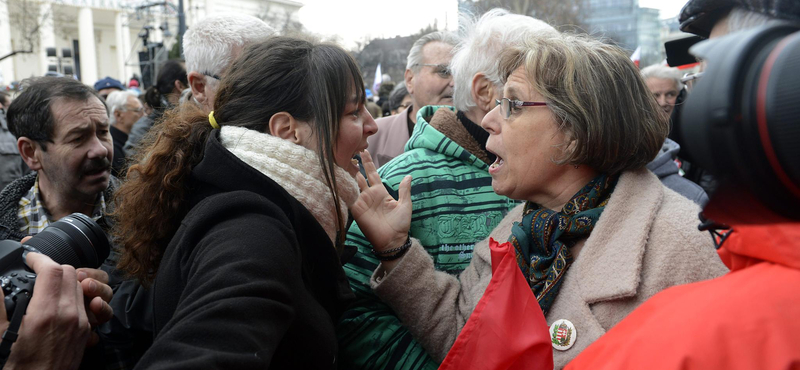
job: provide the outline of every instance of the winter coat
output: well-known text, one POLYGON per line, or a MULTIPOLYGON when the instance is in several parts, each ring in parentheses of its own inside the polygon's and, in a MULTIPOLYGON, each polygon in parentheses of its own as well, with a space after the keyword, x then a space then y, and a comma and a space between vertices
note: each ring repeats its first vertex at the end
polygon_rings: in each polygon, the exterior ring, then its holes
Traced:
POLYGON ((338 361, 334 323, 352 296, 337 253, 325 231, 306 208, 268 177, 246 164, 222 146, 215 129, 207 141, 204 157, 191 173, 190 193, 186 196, 190 209, 165 250, 152 288, 154 292, 154 342, 136 366, 141 369, 229 368, 234 369, 315 369, 336 368, 338 361))
MULTIPOLYGON (((562 368, 584 349, 650 297, 667 287, 718 277, 728 270, 717 258, 710 236, 697 230, 699 206, 664 186, 650 171, 642 170, 622 173, 609 201, 590 236, 571 249, 575 260, 567 271, 558 294, 546 317, 549 324, 561 319, 570 320, 576 328, 577 337, 572 347, 566 351, 553 350, 555 368, 562 368)), ((436 360, 442 361, 491 280, 491 261, 487 240, 476 244, 471 265, 457 277, 435 270, 430 257, 417 242, 387 276, 381 265, 372 276, 371 283, 376 294, 392 307, 414 336, 436 360)), ((508 239, 514 221, 521 221, 523 205, 510 212, 490 236, 500 242, 508 239)))
MULTIPOLYGON (((412 136, 407 144, 406 151, 381 167, 379 172, 385 186, 396 196, 401 180, 409 173, 412 177, 411 198, 414 206, 409 234, 419 239, 425 250, 434 260, 435 269, 457 275, 470 264, 474 243, 483 239, 496 227, 510 209, 516 206, 517 202, 493 192, 489 173, 487 154, 468 132, 451 107, 427 106, 421 110, 412 136)), ((355 223, 348 232, 347 243, 358 247, 358 253, 345 266, 345 271, 358 300, 345 314, 337 327, 343 366, 349 368, 372 369, 437 369, 439 362, 430 358, 393 311, 376 297, 369 286, 370 276, 380 262, 371 253, 371 246, 355 223)))
POLYGON ((702 208, 708 203, 708 197, 702 187, 683 177, 679 173, 679 168, 675 162, 681 147, 675 142, 669 139, 666 139, 659 153, 654 160, 647 164, 647 168, 655 174, 667 188, 671 189, 696 203, 702 208))

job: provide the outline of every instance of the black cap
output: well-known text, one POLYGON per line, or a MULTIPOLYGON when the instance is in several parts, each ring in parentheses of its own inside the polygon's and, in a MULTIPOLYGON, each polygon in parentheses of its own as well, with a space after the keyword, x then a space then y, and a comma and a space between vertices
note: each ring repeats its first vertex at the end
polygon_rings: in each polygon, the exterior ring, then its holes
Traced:
POLYGON ((800 1, 792 0, 690 0, 682 9, 679 20, 681 30, 690 33, 706 38, 717 21, 729 13, 731 9, 737 7, 776 18, 800 23, 800 1))

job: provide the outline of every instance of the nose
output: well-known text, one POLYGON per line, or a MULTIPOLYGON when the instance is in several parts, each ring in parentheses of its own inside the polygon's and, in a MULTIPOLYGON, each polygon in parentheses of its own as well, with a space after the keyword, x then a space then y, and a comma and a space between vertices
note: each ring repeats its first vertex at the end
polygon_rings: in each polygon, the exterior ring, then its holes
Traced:
POLYGON ((366 107, 362 108, 367 112, 364 116, 365 118, 363 125, 364 138, 374 135, 378 131, 378 127, 376 122, 369 112, 366 109, 366 107))
POLYGON ((105 144, 104 140, 100 137, 95 136, 90 143, 90 147, 87 153, 88 158, 92 159, 99 158, 104 158, 109 157, 109 154, 113 154, 109 148, 105 144))
POLYGON ((500 130, 500 119, 502 119, 501 114, 501 107, 502 106, 498 105, 485 115, 480 125, 485 130, 491 135, 498 134, 500 130))

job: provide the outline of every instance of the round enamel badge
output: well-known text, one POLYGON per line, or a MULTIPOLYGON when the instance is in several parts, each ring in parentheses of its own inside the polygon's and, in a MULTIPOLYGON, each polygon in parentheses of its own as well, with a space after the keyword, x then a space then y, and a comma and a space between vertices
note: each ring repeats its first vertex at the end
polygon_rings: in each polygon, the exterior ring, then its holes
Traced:
POLYGON ((573 324, 569 320, 561 319, 553 323, 550 327, 551 340, 553 348, 562 351, 566 351, 572 347, 577 337, 577 331, 573 324))

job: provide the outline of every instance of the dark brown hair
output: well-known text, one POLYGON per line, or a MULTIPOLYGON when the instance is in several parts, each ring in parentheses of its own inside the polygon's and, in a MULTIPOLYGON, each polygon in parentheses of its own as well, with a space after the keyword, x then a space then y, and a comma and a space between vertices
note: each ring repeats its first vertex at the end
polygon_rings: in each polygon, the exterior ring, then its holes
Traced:
POLYGON ((511 73, 521 67, 525 70, 530 86, 545 98, 549 108, 560 122, 560 129, 567 137, 562 158, 553 159, 560 164, 587 165, 602 173, 615 174, 623 171, 643 168, 657 155, 668 133, 668 121, 661 111, 635 66, 624 51, 617 47, 583 36, 560 34, 533 37, 527 40, 524 46, 510 49, 502 54, 500 62, 500 75, 504 84, 511 73))
MULTIPOLYGON (((289 37, 273 37, 250 46, 231 66, 222 80, 216 96, 214 116, 220 126, 238 126, 264 133, 269 133, 268 123, 271 116, 280 112, 287 112, 297 119, 310 123, 317 138, 320 163, 335 204, 339 204, 334 167, 334 146, 338 135, 341 117, 345 115, 345 106, 354 98, 364 101, 363 82, 360 71, 354 59, 338 46, 289 37)), ((191 171, 202 159, 206 141, 212 130, 206 114, 193 104, 189 103, 166 113, 163 123, 155 127, 145 139, 145 149, 141 151, 128 172, 127 180, 117 192, 117 222, 113 233, 125 250, 118 266, 147 284, 154 277, 164 250, 189 209, 185 201, 187 192, 186 183, 191 171)), ((340 241, 344 238, 346 217, 336 205, 340 241)))

